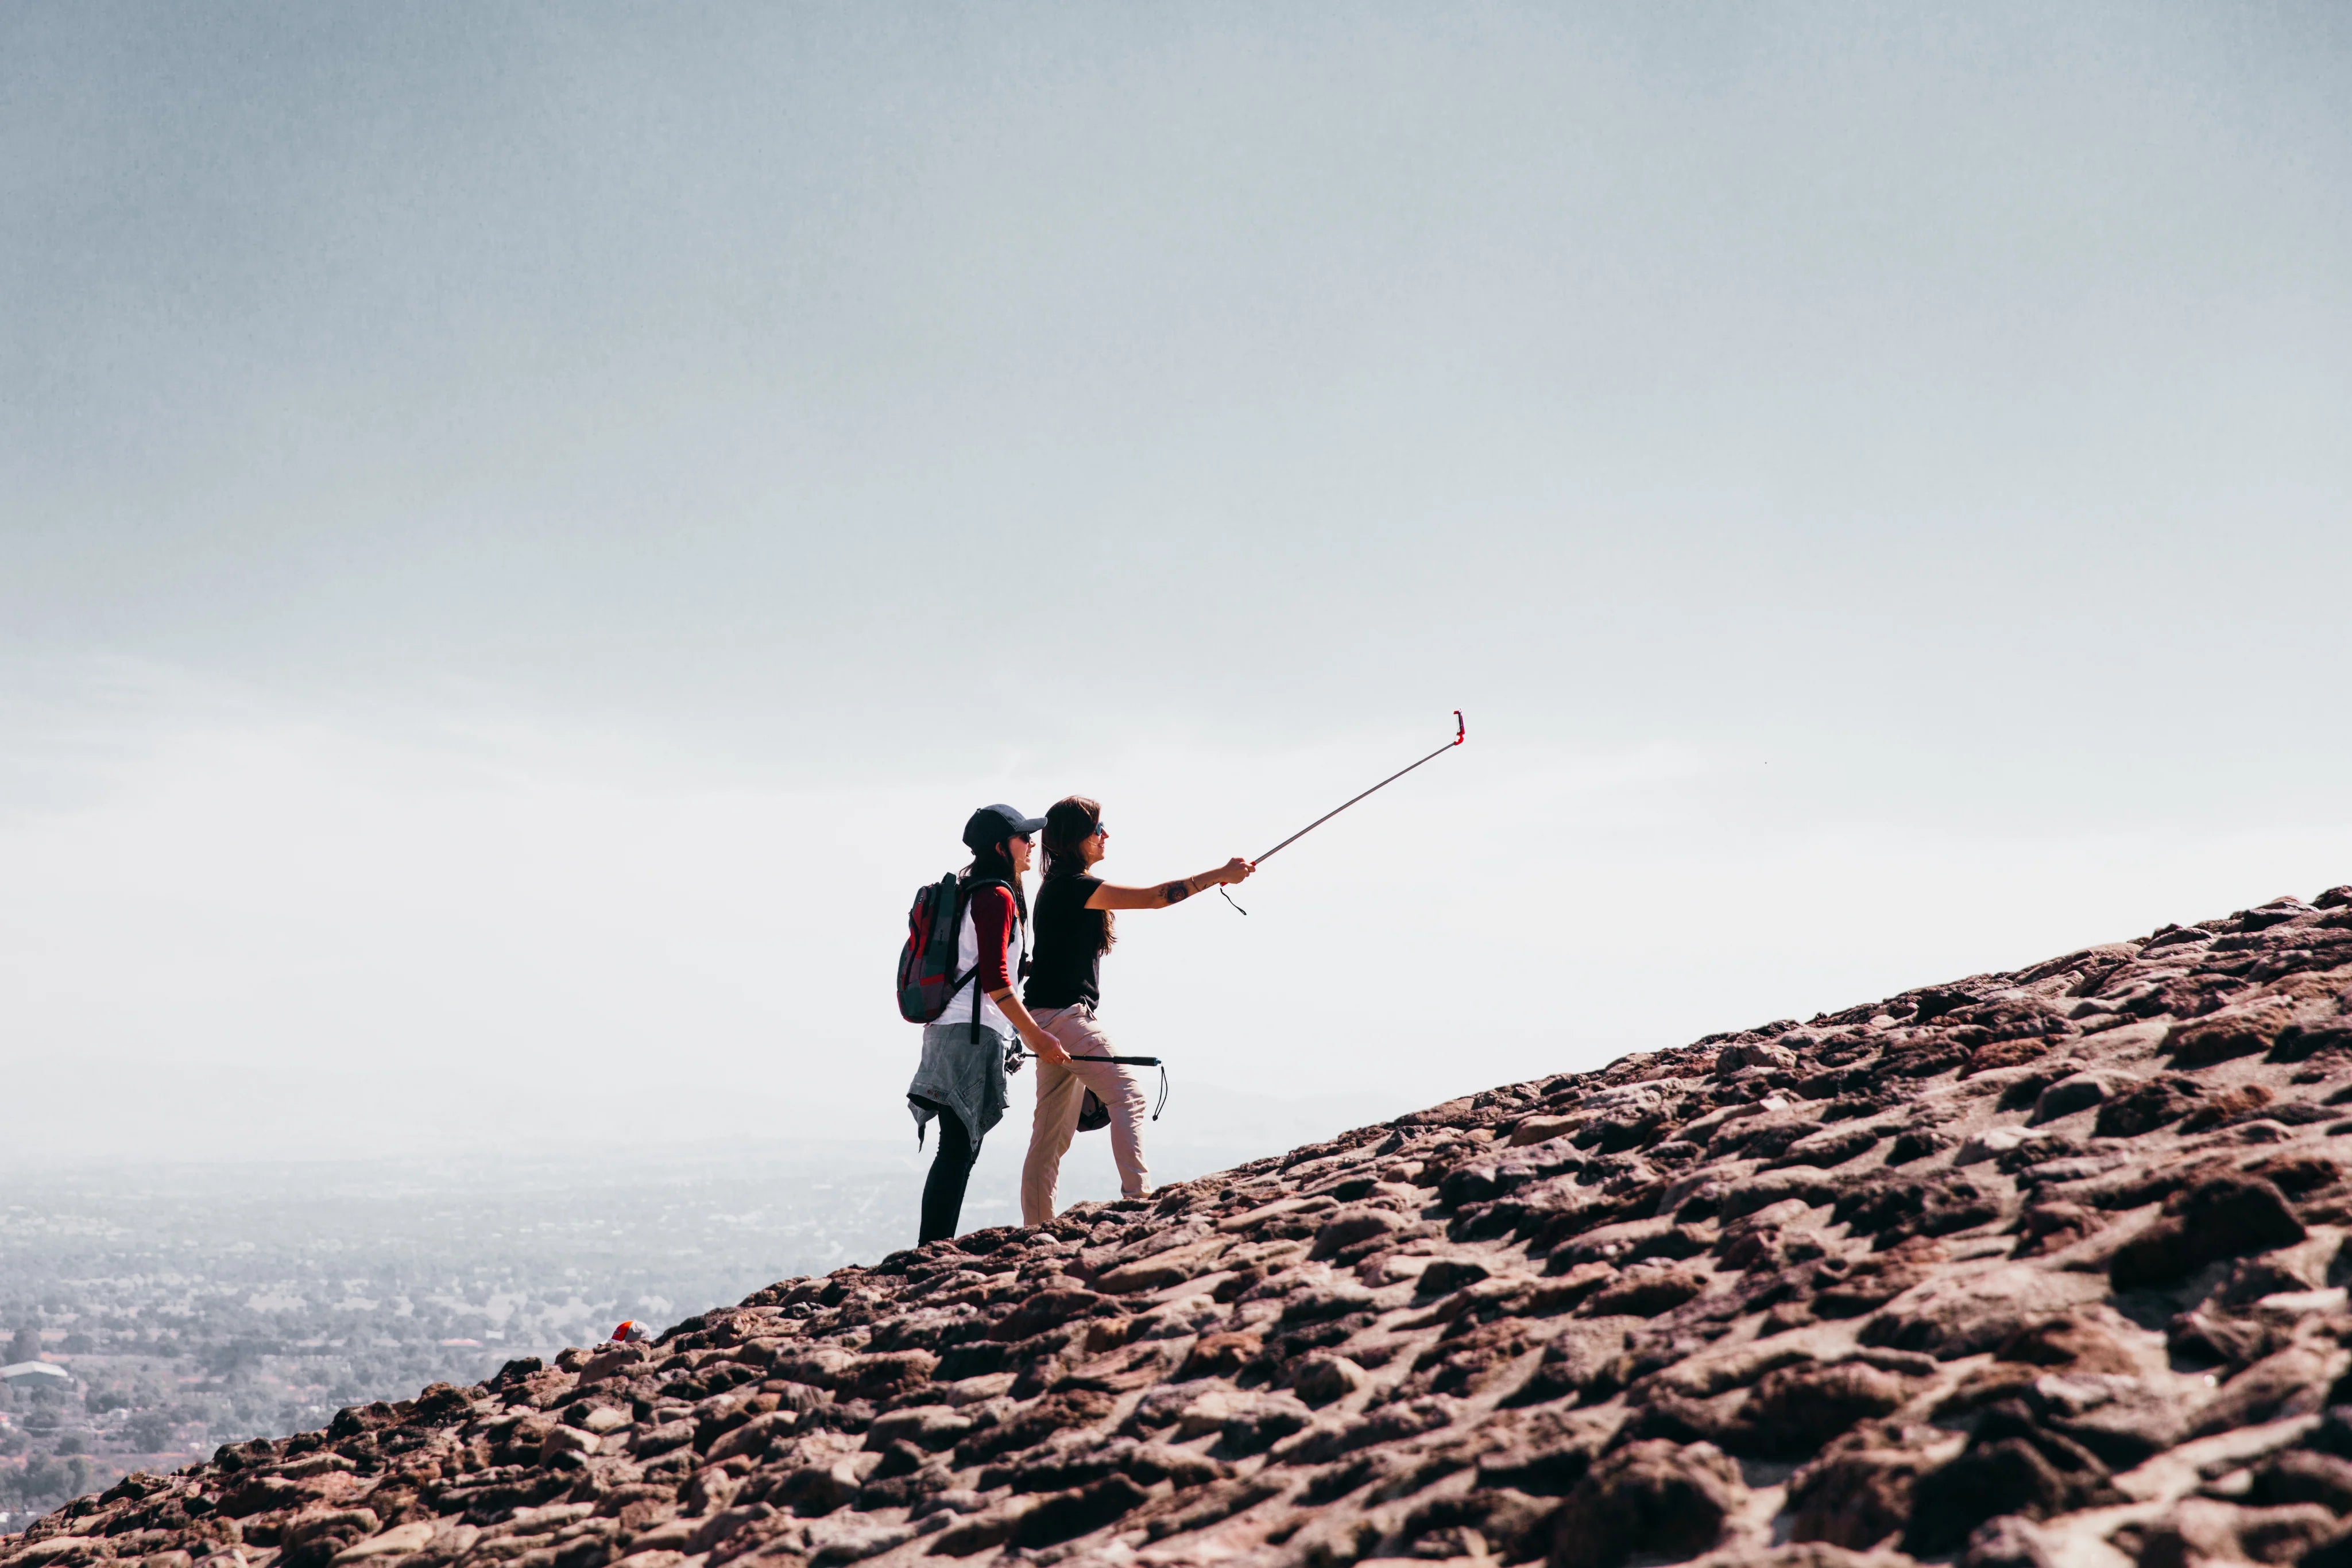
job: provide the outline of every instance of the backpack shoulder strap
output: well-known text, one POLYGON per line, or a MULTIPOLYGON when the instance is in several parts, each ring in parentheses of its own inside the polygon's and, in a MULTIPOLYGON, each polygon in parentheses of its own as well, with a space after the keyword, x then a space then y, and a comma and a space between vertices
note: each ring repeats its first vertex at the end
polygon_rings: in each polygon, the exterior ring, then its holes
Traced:
MULTIPOLYGON (((981 1017, 983 991, 977 982, 979 967, 977 952, 975 966, 965 977, 972 985, 972 1008, 971 1022, 971 1036, 972 1044, 979 1045, 981 1038, 981 1017)), ((1003 879, 973 877, 965 882, 960 894, 961 913, 968 913, 971 896, 983 887, 1010 887, 1003 879)), ((1018 900, 1015 900, 1015 918, 1019 918, 1018 900)), ((965 980, 959 980, 957 984, 960 988, 965 980)))

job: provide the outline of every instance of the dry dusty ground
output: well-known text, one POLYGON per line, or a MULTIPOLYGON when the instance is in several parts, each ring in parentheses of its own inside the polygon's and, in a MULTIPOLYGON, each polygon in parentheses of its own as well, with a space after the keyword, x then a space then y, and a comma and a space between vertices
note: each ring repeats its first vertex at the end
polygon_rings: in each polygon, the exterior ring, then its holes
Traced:
POLYGON ((1541 1560, 1573 1568, 1645 1561, 2113 1565, 2239 1562, 2352 1564, 2352 1313, 2351 1194, 2334 1152, 2352 1119, 2352 888, 2156 936, 1480 1095, 1034 1229, 1000 1228, 769 1289, 638 1344, 511 1364, 492 1382, 343 1411, 326 1431, 241 1445, 173 1476, 135 1476, 0 1543, 0 1568, 142 1560, 148 1568, 709 1568, 861 1561, 1195 1564, 1541 1560))

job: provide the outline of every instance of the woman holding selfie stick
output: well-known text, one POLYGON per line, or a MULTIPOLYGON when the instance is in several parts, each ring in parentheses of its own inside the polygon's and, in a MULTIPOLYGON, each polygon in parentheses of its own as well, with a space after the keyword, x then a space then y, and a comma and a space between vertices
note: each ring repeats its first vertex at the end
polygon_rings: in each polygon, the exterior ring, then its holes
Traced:
POLYGON ((1125 1197, 1141 1197, 1150 1185, 1140 1141, 1148 1096, 1126 1066, 1103 1060, 1118 1054, 1097 1021, 1100 957, 1115 944, 1114 911, 1165 908, 1209 888, 1246 879, 1255 867, 1238 856, 1216 870, 1151 886, 1114 886, 1091 874, 1107 852, 1108 833, 1097 801, 1074 795, 1054 804, 1044 820, 1043 843, 1048 861, 1034 912, 1034 946, 1024 998, 1035 1023, 1060 1046, 1058 1062, 1039 1052, 1036 1109, 1021 1189, 1024 1224, 1037 1225, 1054 1218, 1060 1162, 1075 1134, 1085 1093, 1090 1090, 1108 1111, 1112 1150, 1125 1197))

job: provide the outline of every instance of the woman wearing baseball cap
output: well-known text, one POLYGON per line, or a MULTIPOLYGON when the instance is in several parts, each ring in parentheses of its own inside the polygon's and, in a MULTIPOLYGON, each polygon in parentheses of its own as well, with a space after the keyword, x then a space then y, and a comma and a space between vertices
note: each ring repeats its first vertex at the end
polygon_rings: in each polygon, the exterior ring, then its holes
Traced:
POLYGON ((940 1120, 940 1138, 922 1198, 919 1243, 954 1236, 968 1181, 984 1134, 1001 1120, 1007 1105, 1007 1069, 1017 1066, 1016 1036, 1048 1064, 1068 1060, 1063 1047, 1038 1025, 1012 988, 1026 967, 1024 935, 1029 910, 1021 878, 1032 864, 1034 836, 1045 823, 1000 803, 975 810, 963 830, 963 842, 974 854, 968 871, 969 902, 959 929, 956 973, 969 976, 936 1020, 924 1026, 921 1060, 907 1094, 919 1134, 934 1115, 940 1120), (974 987, 979 988, 979 1010, 974 1014, 974 987))

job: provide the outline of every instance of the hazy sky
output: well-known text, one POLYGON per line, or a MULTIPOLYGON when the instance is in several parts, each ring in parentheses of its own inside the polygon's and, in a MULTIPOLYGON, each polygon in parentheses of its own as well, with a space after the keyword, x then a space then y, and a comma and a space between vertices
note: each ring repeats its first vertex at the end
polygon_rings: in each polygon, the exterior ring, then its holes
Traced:
POLYGON ((1130 918, 1107 974, 1106 1023, 1192 1082, 1288 1097, 1370 1093, 1396 1107, 2352 881, 2352 14, 2336 5, 785 7, 72 5, 0 10, 0 1068, 109 1113, 23 1126, 24 1148, 302 1152, 504 1134, 533 1143, 902 1130, 913 1037, 883 998, 910 890, 951 863, 971 806, 1096 793, 1117 830, 1110 872, 1153 881, 1257 850, 1472 718, 1473 743, 1279 858, 1242 898, 1130 918))

